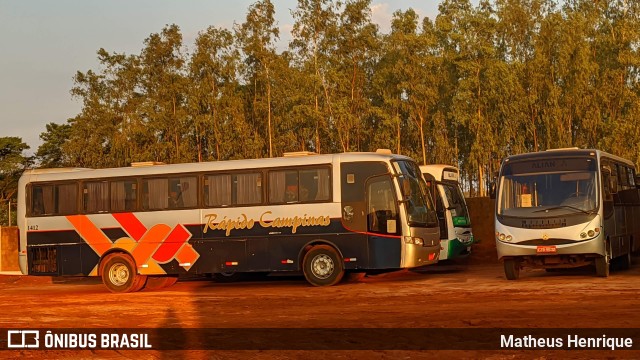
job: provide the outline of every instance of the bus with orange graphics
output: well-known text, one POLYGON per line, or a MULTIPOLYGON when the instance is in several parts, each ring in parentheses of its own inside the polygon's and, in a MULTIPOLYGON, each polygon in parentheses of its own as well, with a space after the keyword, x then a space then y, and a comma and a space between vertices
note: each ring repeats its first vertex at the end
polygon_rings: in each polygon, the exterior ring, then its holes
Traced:
POLYGON ((335 285, 348 272, 383 271, 417 267, 437 262, 440 249, 438 224, 432 200, 418 166, 411 158, 392 154, 388 150, 369 153, 315 154, 306 152, 286 154, 279 158, 240 160, 179 164, 135 163, 131 167, 103 169, 72 168, 26 170, 19 181, 18 222, 20 233, 19 261, 22 274, 60 276, 69 275, 99 276, 111 292, 129 292, 172 285, 179 276, 229 276, 247 273, 302 273, 310 284, 317 286, 335 285))

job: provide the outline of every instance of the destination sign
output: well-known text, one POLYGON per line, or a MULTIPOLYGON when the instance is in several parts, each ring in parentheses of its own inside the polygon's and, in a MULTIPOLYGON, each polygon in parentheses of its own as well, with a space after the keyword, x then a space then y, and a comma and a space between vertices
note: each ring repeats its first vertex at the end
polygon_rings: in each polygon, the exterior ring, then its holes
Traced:
POLYGON ((596 160, 593 158, 543 158, 534 160, 520 161, 506 164, 503 170, 503 175, 507 175, 527 173, 565 172, 574 171, 596 171, 596 160))

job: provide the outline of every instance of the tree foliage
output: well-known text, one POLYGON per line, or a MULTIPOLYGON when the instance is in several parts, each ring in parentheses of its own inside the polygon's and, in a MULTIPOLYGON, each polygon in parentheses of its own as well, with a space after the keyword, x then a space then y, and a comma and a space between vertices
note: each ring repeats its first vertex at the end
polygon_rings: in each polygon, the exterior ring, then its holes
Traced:
POLYGON ((154 160, 174 163, 278 156, 287 151, 313 150, 317 152, 368 151, 386 147, 413 157, 421 163, 448 163, 461 167, 468 190, 483 196, 487 181, 505 155, 570 146, 601 148, 640 163, 640 40, 640 2, 616 0, 482 0, 475 4, 468 0, 442 0, 436 18, 420 18, 413 9, 394 12, 389 33, 381 33, 371 18, 371 0, 299 0, 293 13, 292 41, 285 47, 279 46, 279 27, 275 20, 276 9, 270 0, 259 0, 248 8, 245 21, 229 29, 210 27, 199 34, 193 44, 184 44, 179 27, 171 24, 144 40, 140 54, 122 54, 98 50, 99 69, 76 73, 72 95, 83 101, 82 111, 64 125, 48 124, 37 156, 42 166, 72 166, 95 167, 125 166, 134 161, 154 160))
POLYGON ((17 196, 18 181, 24 169, 31 165, 32 158, 24 155, 24 151, 30 147, 18 137, 0 137, 0 226, 4 225, 10 222, 15 225, 15 213, 11 214, 12 221, 9 221, 8 215, 9 209, 8 202, 12 202, 11 203, 15 212, 15 203, 17 196))

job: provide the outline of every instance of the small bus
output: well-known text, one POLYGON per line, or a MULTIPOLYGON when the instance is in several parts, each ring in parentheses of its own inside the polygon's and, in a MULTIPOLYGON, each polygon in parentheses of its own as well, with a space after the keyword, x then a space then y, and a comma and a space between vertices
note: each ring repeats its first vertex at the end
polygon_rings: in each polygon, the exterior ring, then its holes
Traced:
POLYGON ((418 166, 411 158, 382 151, 373 153, 314 154, 295 153, 279 158, 177 164, 137 163, 130 167, 103 169, 70 168, 28 170, 20 177, 18 211, 20 238, 19 261, 22 274, 55 276, 74 275, 99 276, 111 292, 131 292, 170 285, 180 276, 213 275, 217 274, 297 272, 303 274, 309 283, 316 286, 333 285, 339 282, 346 272, 382 271, 417 267, 437 262, 440 248, 438 224, 433 203, 418 166))
POLYGON ((474 241, 469 213, 466 203, 459 181, 459 169, 450 165, 434 164, 432 165, 421 165, 420 168, 431 192, 435 199, 437 217, 439 222, 441 245, 439 260, 444 260, 467 256, 470 254, 471 246, 474 241))
POLYGON ((503 261, 505 277, 510 280, 518 279, 522 267, 550 269, 595 265, 596 276, 609 277, 611 260, 615 260, 622 269, 631 266, 631 254, 640 247, 640 201, 634 164, 630 161, 599 150, 570 148, 550 150, 510 156, 502 162, 498 180, 495 219, 495 233, 498 258, 503 261))

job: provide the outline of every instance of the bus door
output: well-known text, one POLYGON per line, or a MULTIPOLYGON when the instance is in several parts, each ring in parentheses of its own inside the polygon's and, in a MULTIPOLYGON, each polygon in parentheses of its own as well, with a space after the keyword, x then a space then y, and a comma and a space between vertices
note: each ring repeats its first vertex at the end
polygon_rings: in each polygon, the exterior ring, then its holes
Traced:
POLYGON ((446 216, 446 207, 443 203, 443 197, 440 191, 441 185, 439 185, 434 177, 428 173, 423 173, 423 176, 433 198, 433 202, 436 206, 436 214, 437 216, 440 234, 440 239, 444 240, 448 239, 448 226, 446 216))
MULTIPOLYGON (((342 225, 352 232, 355 241, 350 241, 351 246, 356 246, 367 251, 361 256, 367 259, 358 259, 359 266, 371 268, 396 268, 400 266, 401 252, 401 225, 399 221, 398 204, 395 194, 393 179, 386 164, 382 162, 354 162, 341 164, 342 225)), ((363 251, 354 248, 354 252, 363 251)))

